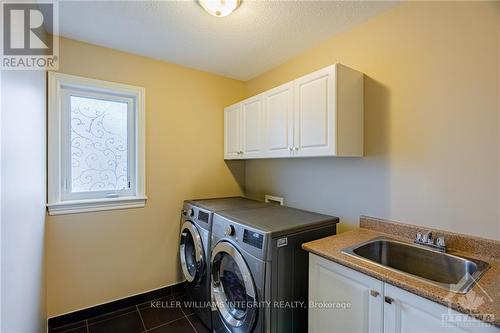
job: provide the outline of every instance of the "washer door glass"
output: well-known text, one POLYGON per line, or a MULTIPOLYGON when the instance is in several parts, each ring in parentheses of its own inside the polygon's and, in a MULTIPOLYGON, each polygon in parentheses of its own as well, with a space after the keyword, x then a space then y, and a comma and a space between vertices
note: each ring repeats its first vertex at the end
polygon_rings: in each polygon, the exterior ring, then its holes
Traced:
POLYGON ((231 243, 225 242, 220 242, 214 247, 212 257, 212 292, 219 314, 225 325, 229 330, 234 331, 238 328, 238 333, 242 328, 244 332, 250 331, 255 321, 258 309, 255 305, 257 299, 253 279, 249 269, 244 259, 237 249, 231 243))
POLYGON ((188 282, 198 282, 203 273, 203 253, 202 242, 198 231, 195 225, 188 221, 183 224, 180 239, 180 257, 183 274, 188 282))
POLYGON ((228 310, 233 317, 239 320, 245 316, 246 312, 246 302, 248 301, 248 297, 242 275, 235 260, 231 256, 226 254, 227 255, 222 255, 219 272, 220 284, 221 282, 227 300, 228 310))

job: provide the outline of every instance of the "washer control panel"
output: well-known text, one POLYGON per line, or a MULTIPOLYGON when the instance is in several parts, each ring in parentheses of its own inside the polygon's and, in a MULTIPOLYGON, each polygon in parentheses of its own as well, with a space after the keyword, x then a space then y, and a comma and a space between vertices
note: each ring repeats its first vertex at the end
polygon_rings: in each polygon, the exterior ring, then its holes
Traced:
POLYGON ((246 229, 244 229, 243 236, 243 242, 259 249, 262 249, 264 236, 260 233, 246 229))
POLYGON ((218 213, 214 213, 212 227, 212 246, 213 246, 222 240, 226 240, 238 246, 240 249, 245 251, 257 258, 263 260, 267 260, 266 257, 269 239, 269 236, 264 232, 259 230, 222 216, 218 213))

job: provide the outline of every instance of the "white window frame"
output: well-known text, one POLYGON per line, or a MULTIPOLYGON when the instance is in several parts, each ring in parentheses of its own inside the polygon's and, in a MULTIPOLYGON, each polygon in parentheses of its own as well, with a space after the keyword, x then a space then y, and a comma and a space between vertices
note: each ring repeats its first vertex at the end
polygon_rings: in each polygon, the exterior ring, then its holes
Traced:
POLYGON ((118 209, 144 207, 147 199, 145 185, 145 88, 87 78, 55 72, 48 72, 48 206, 49 215, 67 214, 118 209), (128 169, 130 185, 128 189, 120 191, 96 191, 75 193, 71 193, 71 162, 69 140, 70 119, 64 110, 69 110, 69 102, 70 96, 77 96, 93 98, 99 98, 127 103, 128 125, 128 169))

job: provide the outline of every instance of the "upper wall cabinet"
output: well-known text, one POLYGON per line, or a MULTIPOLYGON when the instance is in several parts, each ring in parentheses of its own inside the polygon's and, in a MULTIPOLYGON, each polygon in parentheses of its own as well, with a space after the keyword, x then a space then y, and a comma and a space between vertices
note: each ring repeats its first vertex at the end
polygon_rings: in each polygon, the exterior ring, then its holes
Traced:
POLYGON ((363 156, 363 74, 340 64, 335 64, 312 73, 226 108, 224 128, 225 159, 237 159, 326 156, 363 156))
POLYGON ((263 137, 263 157, 290 157, 294 139, 294 130, 293 87, 293 83, 288 83, 270 90, 262 94, 263 104, 263 120, 264 124, 263 128, 264 132, 263 137))
POLYGON ((230 106, 224 109, 224 159, 236 159, 240 157, 241 153, 241 148, 240 144, 241 138, 241 119, 241 103, 230 106))
POLYGON ((243 158, 261 157, 262 151, 262 113, 263 105, 262 97, 259 95, 241 102, 241 156, 243 158))
POLYGON ((261 95, 257 95, 241 102, 230 106, 224 109, 224 159, 262 158, 263 148, 263 130, 262 132, 263 122, 262 118, 263 110, 263 101, 261 95))

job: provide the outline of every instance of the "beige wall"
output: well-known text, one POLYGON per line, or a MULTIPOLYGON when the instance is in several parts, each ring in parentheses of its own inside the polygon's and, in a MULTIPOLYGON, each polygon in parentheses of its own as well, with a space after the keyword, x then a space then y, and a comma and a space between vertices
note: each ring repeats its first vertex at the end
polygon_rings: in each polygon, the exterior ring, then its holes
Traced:
POLYGON ((235 165, 232 170, 223 162, 223 107, 244 97, 244 83, 179 66, 70 40, 62 39, 60 47, 61 72, 146 87, 147 149, 147 195, 149 199, 145 208, 48 217, 47 242, 47 284, 49 317, 172 284, 181 280, 178 261, 178 239, 180 211, 183 200, 188 198, 233 195, 241 194, 242 190, 235 179, 241 178, 244 165, 235 165))
POLYGON ((499 68, 500 54, 500 3, 440 2, 412 2, 400 5, 348 31, 270 71, 248 82, 248 96, 252 95, 332 63, 339 62, 352 67, 365 73, 365 158, 342 158, 263 160, 246 162, 246 183, 248 195, 260 198, 266 193, 284 196, 289 205, 341 216, 343 230, 357 226, 359 215, 363 214, 439 228, 496 239, 500 239, 500 102, 499 68))
POLYGON ((0 247, 1 259, 1 296, 0 300, 1 310, 0 331, 12 333, 46 332, 46 312, 44 256, 46 176, 46 104, 45 71, 2 71, 1 76, 1 174, 0 209, 1 231, 0 247))

